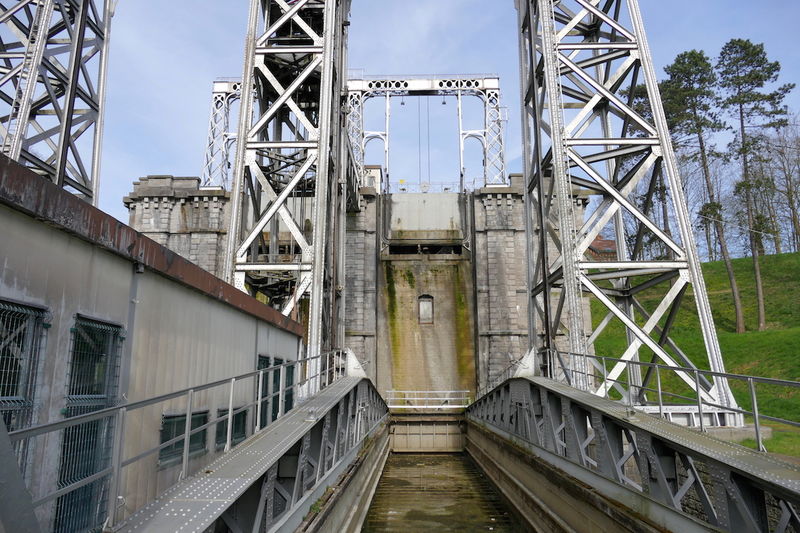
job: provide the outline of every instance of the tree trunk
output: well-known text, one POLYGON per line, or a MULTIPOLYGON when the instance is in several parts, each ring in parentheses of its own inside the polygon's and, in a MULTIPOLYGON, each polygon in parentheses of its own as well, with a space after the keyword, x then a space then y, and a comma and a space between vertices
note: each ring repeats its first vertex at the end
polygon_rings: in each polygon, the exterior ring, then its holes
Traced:
POLYGON ((760 270, 759 249, 754 230, 754 201, 750 185, 749 167, 746 147, 747 137, 746 139, 744 112, 743 106, 740 103, 739 107, 740 129, 740 140, 742 144, 742 152, 743 174, 745 189, 747 218, 749 234, 749 240, 753 259, 755 283, 758 313, 758 330, 763 332, 766 328, 765 308, 762 279, 760 270))
MULTIPOLYGON (((715 217, 713 223, 719 240, 720 250, 725 266, 730 285, 734 305, 735 317, 735 325, 736 333, 744 333, 746 330, 741 298, 732 263, 725 238, 723 221, 715 217)), ((701 163, 708 194, 709 202, 714 203, 718 203, 718 201, 711 177, 705 142, 701 133, 698 133, 698 139, 701 158, 701 163)))
MULTIPOLYGON (((783 182, 785 191, 781 191, 785 198, 787 206, 789 210, 791 226, 791 247, 792 251, 796 252, 800 251, 800 213, 798 213, 797 196, 795 181, 796 176, 800 173, 800 157, 796 156, 798 160, 797 164, 793 159, 793 156, 786 152, 786 148, 782 147, 778 154, 781 159, 781 169, 783 182)), ((791 138, 787 134, 786 138, 780 138, 778 139, 789 148, 792 143, 791 138)))
POLYGON ((781 231, 774 200, 766 203, 770 217, 773 231, 773 238, 776 254, 783 254, 781 231))
POLYGON ((787 198, 789 207, 792 226, 792 238, 794 252, 800 251, 800 213, 798 213, 798 208, 796 204, 795 194, 792 186, 791 188, 787 189, 787 198))

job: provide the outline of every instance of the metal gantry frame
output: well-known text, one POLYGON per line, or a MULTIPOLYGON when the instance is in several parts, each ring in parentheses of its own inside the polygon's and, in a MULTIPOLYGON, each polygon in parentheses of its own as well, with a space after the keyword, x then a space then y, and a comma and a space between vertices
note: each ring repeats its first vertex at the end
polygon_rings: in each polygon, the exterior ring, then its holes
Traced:
POLYGON ((212 91, 212 101, 208 135, 201 175, 201 185, 206 186, 217 186, 230 191, 231 181, 231 152, 236 140, 237 133, 231 130, 232 107, 241 97, 241 79, 220 79, 214 81, 212 91))
MULTIPOLYGON (((544 374, 568 380, 572 385, 604 396, 613 386, 625 397, 630 393, 614 380, 627 370, 624 362, 644 355, 667 365, 694 368, 694 359, 682 351, 669 336, 687 291, 691 286, 706 352, 691 355, 707 360, 712 371, 725 372, 703 279, 686 202, 666 122, 637 0, 518 0, 519 13, 525 171, 531 243, 529 276, 532 341, 544 374), (627 334, 628 344, 620 354, 602 354, 622 360, 608 369, 595 368, 595 380, 588 371, 589 360, 576 354, 586 354, 608 325, 619 321, 627 334), (588 247, 601 235, 616 242, 617 259, 603 263, 587 258, 588 247), (588 301, 598 301, 603 310, 598 326, 592 327, 588 314, 588 301), (571 354, 566 366, 577 372, 560 373, 563 363, 554 359, 559 350, 571 354), (665 200, 656 210, 656 192, 665 200), (589 197, 585 218, 581 204, 589 197), (644 304, 643 295, 656 305, 644 304)), ((703 399, 735 407, 733 397, 723 377, 700 383, 703 399)), ((653 375, 631 375, 632 390, 637 392, 636 403, 647 403, 643 391, 653 375)), ((698 389, 692 375, 678 370, 677 374, 691 390, 698 389)))
POLYGON ((0 65, 0 130, 3 154, 22 163, 49 180, 97 205, 98 199, 100 160, 110 26, 117 0, 18 0, 0 4, 0 38, 4 47, 0 65))
POLYGON ((308 320, 308 353, 317 353, 332 340, 322 332, 338 330, 341 301, 335 290, 344 283, 337 258, 344 219, 344 198, 347 193, 347 169, 341 168, 342 146, 346 141, 341 123, 341 97, 345 74, 346 21, 350 8, 350 0, 271 0, 267 1, 251 0, 242 87, 253 87, 253 92, 242 91, 232 194, 231 221, 225 267, 228 278, 236 287, 262 297, 285 314, 308 320), (298 304, 308 294, 308 310, 298 308, 298 304))
POLYGON ((384 148, 384 181, 381 185, 381 192, 386 193, 390 191, 390 143, 391 99, 396 97, 417 96, 455 96, 457 100, 460 151, 459 180, 461 191, 465 190, 465 141, 471 138, 478 140, 482 145, 484 160, 484 186, 505 186, 509 184, 505 164, 504 140, 505 122, 500 100, 500 83, 498 77, 460 75, 454 76, 425 78, 416 76, 382 77, 348 80, 347 130, 359 170, 359 177, 364 175, 366 145, 373 140, 381 140, 384 148), (484 124, 482 129, 468 129, 464 127, 462 98, 466 96, 478 97, 484 105, 484 124), (385 98, 384 127, 383 131, 365 131, 364 114, 365 102, 371 98, 385 98))

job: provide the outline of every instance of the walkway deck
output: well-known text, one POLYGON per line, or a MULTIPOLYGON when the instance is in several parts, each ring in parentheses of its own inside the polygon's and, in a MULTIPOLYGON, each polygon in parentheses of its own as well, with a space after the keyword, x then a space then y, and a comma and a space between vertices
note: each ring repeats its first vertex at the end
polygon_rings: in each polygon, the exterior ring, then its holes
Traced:
POLYGON ((168 490, 165 494, 137 512, 116 530, 122 532, 153 531, 165 531, 186 533, 204 531, 254 483, 265 474, 270 467, 311 429, 319 421, 308 418, 308 412, 325 413, 336 405, 342 397, 360 382, 361 378, 345 376, 306 402, 300 405, 205 468, 201 474, 191 477, 168 490))

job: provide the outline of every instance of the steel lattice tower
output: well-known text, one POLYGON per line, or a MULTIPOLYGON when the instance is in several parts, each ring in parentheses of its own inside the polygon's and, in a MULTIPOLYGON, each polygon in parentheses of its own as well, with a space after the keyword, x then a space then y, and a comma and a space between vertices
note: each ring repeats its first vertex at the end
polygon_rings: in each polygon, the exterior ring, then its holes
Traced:
POLYGON ((201 185, 206 186, 219 186, 229 191, 231 185, 230 174, 230 159, 231 149, 236 139, 236 133, 231 131, 230 124, 233 104, 241 98, 241 80, 217 80, 213 83, 211 114, 210 113, 208 138, 205 150, 203 168, 201 174, 201 185))
MULTIPOLYGON (((687 208, 637 0, 518 0, 526 181, 531 242, 530 279, 531 338, 539 355, 537 363, 547 375, 569 380, 574 386, 605 394, 613 387, 639 404, 645 403, 643 389, 655 378, 650 371, 643 376, 632 370, 629 374, 630 391, 616 382, 626 370, 625 361, 643 358, 667 365, 695 367, 695 360, 707 357, 710 369, 721 373, 724 369, 687 208), (687 354, 671 339, 670 332, 679 312, 692 313, 688 305, 680 306, 690 287, 706 353, 687 354), (618 321, 627 333, 628 342, 623 352, 608 355, 622 360, 603 368, 583 357, 608 325, 618 321), (600 262, 586 258, 589 247, 600 234, 616 243, 616 261, 600 262), (588 301, 598 301, 604 312, 594 328, 588 318, 588 301), (579 196, 590 198, 585 219, 579 215, 579 196), (658 208, 656 194, 666 200, 658 208), (644 295, 657 304, 644 304, 644 295)), ((703 381, 686 372, 676 372, 690 389, 700 388, 704 399, 722 406, 736 405, 725 380, 703 381)))
POLYGON ((225 267, 232 282, 239 288, 268 300, 270 304, 300 318, 307 312, 309 353, 314 354, 332 345, 337 331, 343 334, 340 315, 343 280, 343 247, 346 194, 354 185, 355 167, 348 157, 341 110, 345 73, 346 18, 349 14, 350 0, 251 0, 242 88, 253 87, 253 91, 242 90, 232 197, 232 221, 225 267), (297 305, 308 296, 308 311, 297 305))
POLYGON ((0 5, 0 35, 4 54, 0 63, 0 130, 3 154, 32 168, 37 173, 96 204, 98 197, 100 154, 103 124, 103 111, 110 26, 115 2, 111 0, 18 0, 0 5))

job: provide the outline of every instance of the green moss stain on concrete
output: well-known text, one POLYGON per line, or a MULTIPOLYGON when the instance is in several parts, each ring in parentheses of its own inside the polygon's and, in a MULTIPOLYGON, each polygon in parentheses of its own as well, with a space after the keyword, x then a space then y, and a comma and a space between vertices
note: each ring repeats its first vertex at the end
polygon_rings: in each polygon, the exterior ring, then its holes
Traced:
POLYGON ((385 376, 392 375, 383 385, 399 390, 426 390, 433 387, 449 390, 460 389, 474 391, 476 381, 471 267, 467 261, 422 261, 400 260, 382 262, 383 284, 380 295, 384 305, 383 314, 384 349, 389 350, 383 364, 391 366, 377 371, 385 376), (434 297, 434 324, 418 324, 418 299, 424 293, 434 297))
POLYGON ((404 276, 406 281, 411 289, 415 289, 416 283, 415 276, 413 270, 407 268, 404 272, 404 276))
POLYGON ((401 355, 403 351, 403 341, 401 320, 398 314, 397 288, 395 278, 395 272, 393 264, 387 261, 383 263, 385 280, 389 336, 393 374, 398 371, 403 363, 401 355))
POLYGON ((455 343, 457 371, 460 384, 464 390, 470 390, 474 392, 476 379, 475 372, 475 362, 473 340, 473 324, 468 295, 468 285, 461 271, 462 265, 455 265, 453 282, 455 317, 455 343))

